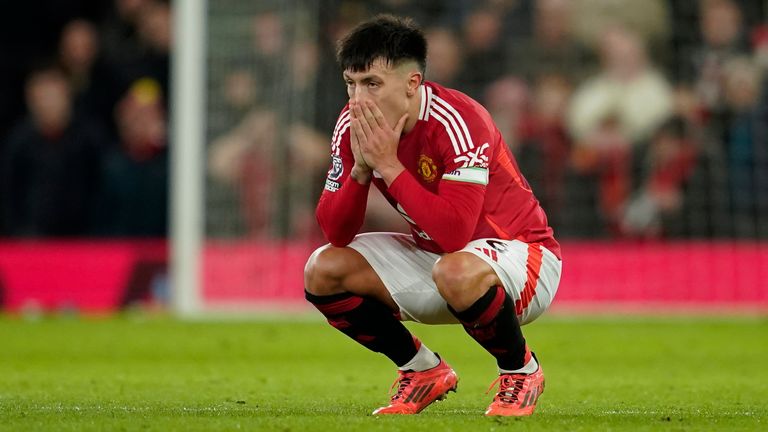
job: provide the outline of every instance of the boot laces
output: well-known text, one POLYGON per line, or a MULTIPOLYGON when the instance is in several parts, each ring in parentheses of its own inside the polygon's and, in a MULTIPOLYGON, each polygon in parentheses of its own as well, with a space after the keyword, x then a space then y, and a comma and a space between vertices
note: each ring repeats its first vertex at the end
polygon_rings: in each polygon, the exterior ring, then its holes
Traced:
POLYGON ((486 392, 487 395, 497 383, 500 383, 499 390, 495 398, 505 403, 513 404, 517 402, 519 395, 523 388, 525 383, 526 377, 525 375, 519 375, 503 374, 498 377, 490 386, 486 392))
POLYGON ((399 375, 394 382, 391 387, 389 393, 391 394, 393 389, 397 387, 396 392, 391 396, 391 400, 394 401, 403 397, 406 390, 410 385, 413 378, 414 372, 410 371, 399 371, 399 375))

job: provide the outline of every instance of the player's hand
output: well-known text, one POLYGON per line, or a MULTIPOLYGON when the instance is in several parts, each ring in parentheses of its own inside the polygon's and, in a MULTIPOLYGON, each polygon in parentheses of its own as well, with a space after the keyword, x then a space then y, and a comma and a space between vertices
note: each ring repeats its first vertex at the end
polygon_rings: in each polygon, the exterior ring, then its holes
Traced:
MULTIPOLYGON (((368 166, 363 155, 362 154, 356 129, 354 128, 350 128, 350 136, 351 148, 355 163, 349 175, 360 184, 366 184, 370 182, 372 174, 372 168, 368 166)), ((355 116, 354 110, 350 109, 351 118, 354 120, 355 116)))
POLYGON ((376 104, 371 101, 352 103, 352 118, 351 122, 354 133, 356 134, 361 154, 367 165, 378 172, 389 184, 404 168, 397 157, 397 149, 402 132, 408 117, 407 113, 402 116, 395 127, 391 127, 383 114, 376 104))

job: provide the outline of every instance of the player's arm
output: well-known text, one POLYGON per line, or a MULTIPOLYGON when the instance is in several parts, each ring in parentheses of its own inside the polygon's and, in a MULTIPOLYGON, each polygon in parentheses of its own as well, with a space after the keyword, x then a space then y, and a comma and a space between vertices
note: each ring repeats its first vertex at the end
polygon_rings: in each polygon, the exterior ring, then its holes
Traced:
POLYGON ((446 252, 453 252, 462 248, 469 242, 477 224, 482 208, 485 189, 484 185, 446 180, 441 180, 439 189, 437 194, 427 191, 408 171, 402 171, 389 186, 388 191, 400 204, 411 219, 446 252))
MULTIPOLYGON (((446 252, 457 251, 468 243, 475 228, 482 208, 487 177, 487 160, 483 166, 482 159, 476 158, 470 164, 471 158, 454 155, 447 159, 445 165, 449 174, 444 176, 437 194, 428 191, 406 170, 397 158, 396 151, 400 135, 408 117, 402 117, 395 127, 390 127, 380 110, 372 103, 352 105, 352 129, 359 139, 362 153, 371 166, 376 169, 388 185, 388 191, 403 208, 410 218, 446 252), (462 169, 465 164, 468 169, 462 169)), ((486 144, 491 138, 483 135, 487 131, 479 130, 475 138, 486 144)), ((437 138, 447 141, 452 138, 445 134, 437 138)))
POLYGON ((326 180, 325 186, 316 209, 316 218, 327 240, 335 246, 342 247, 350 243, 358 232, 363 223, 366 209, 368 192, 371 177, 370 168, 361 163, 356 164, 351 144, 349 125, 349 112, 345 108, 339 118, 332 139, 332 162, 326 180))

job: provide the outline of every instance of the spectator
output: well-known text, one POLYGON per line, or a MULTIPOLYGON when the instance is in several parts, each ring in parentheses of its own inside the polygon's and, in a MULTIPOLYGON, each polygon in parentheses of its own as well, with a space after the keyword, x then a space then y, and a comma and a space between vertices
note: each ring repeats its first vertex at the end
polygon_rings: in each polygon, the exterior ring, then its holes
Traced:
POLYGON ((83 115, 98 121, 100 126, 109 131, 113 129, 112 124, 111 111, 118 97, 119 89, 114 81, 114 73, 99 55, 100 48, 96 27, 88 21, 81 19, 77 19, 68 23, 63 29, 59 43, 59 63, 62 69, 66 74, 72 90, 75 110, 83 115))
MULTIPOLYGON (((300 123, 289 125, 283 137, 278 128, 281 120, 275 112, 263 109, 256 109, 245 117, 239 125, 213 142, 210 152, 208 169, 214 179, 235 189, 240 195, 241 208, 247 232, 252 236, 268 237, 273 234, 274 224, 272 212, 276 200, 293 196, 304 196, 308 191, 291 190, 295 187, 302 188, 301 184, 293 185, 292 180, 320 177, 326 168, 326 139, 314 130, 300 123), (275 166, 275 152, 282 142, 287 146, 286 151, 291 160, 287 163, 298 176, 286 175, 284 189, 277 190, 276 179, 281 174, 275 166), (286 196, 278 196, 282 191, 286 196)), ((310 201, 293 202, 289 223, 294 232, 308 232, 307 228, 314 224, 310 201)))
MULTIPOLYGON (((288 82, 291 95, 291 99, 298 101, 314 100, 316 96, 319 68, 319 48, 314 41, 305 39, 301 40, 295 40, 288 54, 288 82)), ((318 124, 317 107, 307 103, 290 104, 289 112, 293 121, 302 123, 315 128, 318 124)))
POLYGON ((747 54, 747 48, 742 31, 742 19, 741 12, 737 4, 730 0, 705 0, 700 3, 700 17, 699 26, 702 38, 701 45, 695 49, 687 59, 687 65, 684 69, 683 82, 689 83, 703 106, 718 128, 724 119, 719 118, 725 109, 724 80, 724 65, 732 58, 747 54))
MULTIPOLYGON (((656 48, 665 49, 669 31, 669 0, 622 1, 610 0, 569 0, 572 13, 571 19, 574 36, 584 45, 590 47, 599 46, 605 32, 615 27, 621 27, 630 30, 641 40, 644 45, 656 48)), ((651 50, 656 53, 658 49, 651 50)), ((659 61, 659 57, 653 60, 659 61)))
POLYGON ((58 68, 46 67, 35 71, 29 77, 26 87, 26 100, 30 115, 13 129, 5 147, 4 164, 2 170, 5 202, 4 207, 8 235, 20 237, 72 236, 85 235, 89 231, 95 195, 95 187, 98 183, 99 150, 103 140, 85 118, 76 116, 72 109, 72 96, 68 81, 58 68))
POLYGON ((699 127, 701 147, 696 168, 692 176, 690 191, 686 196, 686 212, 689 216, 687 235, 709 237, 768 238, 768 148, 765 144, 768 140, 768 96, 759 67, 749 57, 734 57, 723 65, 723 107, 715 122, 711 117, 704 117, 705 122, 699 127))
POLYGON ((485 87, 490 83, 501 77, 504 72, 504 51, 501 35, 503 21, 501 16, 490 9, 478 8, 467 16, 462 25, 464 44, 464 65, 461 75, 464 92, 482 103, 485 87))
POLYGON ((160 84, 151 78, 144 78, 135 82, 116 106, 115 115, 121 144, 112 149, 104 159, 103 178, 99 207, 101 211, 98 230, 99 234, 110 236, 163 237, 167 234, 168 194, 168 174, 167 123, 160 84))
POLYGON ((63 29, 59 44, 59 61, 62 69, 66 71, 70 81, 70 85, 76 98, 87 91, 91 84, 91 71, 95 64, 99 49, 96 29, 92 24, 84 20, 75 20, 68 23, 63 29))
POLYGON ((461 42, 457 36, 450 28, 444 27, 433 27, 425 30, 425 36, 428 42, 428 54, 427 61, 430 67, 427 73, 428 79, 437 82, 445 83, 446 87, 456 84, 462 69, 463 59, 463 53, 461 42))
POLYGON ((602 68, 600 72, 577 88, 569 113, 569 128, 578 142, 589 144, 588 135, 608 117, 614 117, 622 133, 630 142, 638 143, 648 138, 659 125, 670 116, 672 108, 672 91, 666 79, 650 65, 642 41, 633 33, 621 27, 616 27, 603 34, 601 45, 601 54, 602 68))
POLYGON ((686 216, 683 212, 686 186, 695 167, 697 155, 697 147, 687 131, 686 121, 681 118, 674 118, 664 124, 655 134, 648 146, 639 150, 636 160, 638 178, 633 180, 637 185, 636 190, 625 206, 620 224, 622 234, 640 237, 655 237, 672 232, 683 230, 686 216))
POLYGON ((135 81, 148 76, 160 84, 163 94, 169 94, 169 82, 171 33, 171 18, 170 7, 165 0, 115 0, 115 9, 103 28, 102 35, 105 61, 114 72, 113 80, 116 90, 113 104, 120 98, 135 81))
POLYGON ((539 76, 547 74, 556 74, 567 77, 572 84, 584 78, 593 66, 594 61, 586 48, 573 37, 571 19, 572 13, 571 9, 572 3, 568 0, 539 0, 535 2, 534 17, 534 26, 532 35, 520 42, 512 40, 510 44, 511 52, 508 59, 509 64, 507 68, 514 73, 523 76, 530 82, 535 81, 539 76))
MULTIPOLYGON (((602 70, 598 75, 588 80, 577 89, 570 106, 568 116, 568 127, 576 142, 572 159, 576 177, 569 187, 579 184, 582 189, 596 191, 596 198, 585 197, 585 202, 571 204, 583 207, 588 206, 590 201, 596 201, 599 210, 597 214, 609 231, 615 234, 619 233, 618 224, 624 204, 630 190, 630 170, 634 148, 647 141, 658 126, 672 114, 672 92, 668 83, 649 63, 641 40, 634 33, 617 26, 603 35, 601 47, 602 70)), ((572 199, 578 195, 568 193, 572 199)), ((586 225, 598 224, 594 221, 586 225)))
POLYGON ((139 38, 144 48, 143 54, 133 66, 129 68, 129 78, 134 81, 143 77, 150 77, 159 83, 163 95, 169 94, 170 64, 170 52, 172 40, 171 12, 169 5, 162 1, 156 0, 148 3, 140 9, 139 21, 137 26, 139 38))
POLYGON ((516 153, 522 171, 528 173, 526 177, 540 200, 543 208, 548 211, 550 222, 555 228, 559 227, 566 211, 564 204, 564 194, 566 176, 569 166, 569 158, 571 150, 571 141, 566 128, 565 117, 572 88, 566 76, 557 74, 541 74, 536 81, 533 90, 531 107, 522 117, 518 130, 520 147, 516 153))
POLYGON ((220 95, 212 95, 212 97, 221 97, 221 109, 215 113, 216 117, 209 118, 209 126, 216 134, 221 130, 228 130, 236 126, 250 111, 254 109, 260 94, 261 89, 259 78, 253 73, 244 68, 235 68, 227 73, 221 81, 221 90, 220 95))
POLYGON ((142 10, 148 6, 153 0, 114 0, 112 11, 102 24, 101 29, 101 38, 106 61, 115 65, 136 63, 142 56, 145 51, 140 42, 138 34, 138 28, 142 15, 142 10))
POLYGON ((768 165, 768 113, 765 105, 761 105, 762 79, 759 68, 748 58, 734 58, 724 65, 724 93, 727 121, 723 137, 725 159, 727 166, 731 201, 730 212, 732 216, 733 235, 737 237, 755 237, 760 230, 765 235, 766 214, 768 197, 768 182, 766 178, 768 165))
POLYGON ((251 26, 251 33, 253 50, 250 54, 253 67, 259 77, 264 99, 269 101, 280 100, 284 97, 284 90, 280 85, 287 70, 288 58, 287 54, 290 41, 286 40, 287 36, 286 21, 282 15, 275 11, 266 11, 254 16, 251 26))
POLYGON ((504 76, 487 86, 484 97, 486 107, 491 114, 508 147, 517 153, 520 146, 520 136, 521 123, 526 112, 529 108, 530 100, 529 89, 524 80, 514 76, 504 76))

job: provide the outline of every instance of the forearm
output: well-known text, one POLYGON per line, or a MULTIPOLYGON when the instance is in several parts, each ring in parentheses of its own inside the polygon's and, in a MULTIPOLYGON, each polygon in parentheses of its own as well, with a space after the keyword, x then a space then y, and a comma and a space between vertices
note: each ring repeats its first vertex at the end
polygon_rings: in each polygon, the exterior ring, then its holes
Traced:
POLYGON ((390 184, 388 191, 403 208, 411 219, 439 245, 444 251, 449 252, 459 250, 469 242, 477 224, 482 204, 482 194, 478 192, 479 185, 458 184, 442 187, 439 194, 435 194, 423 188, 410 173, 403 171, 390 184))
POLYGON ((340 247, 348 245, 359 231, 364 221, 369 187, 371 183, 361 184, 350 176, 339 190, 335 192, 323 191, 316 210, 316 218, 327 240, 335 246, 340 247))

